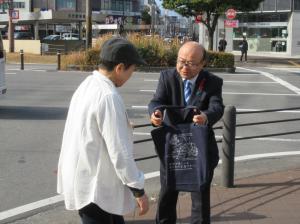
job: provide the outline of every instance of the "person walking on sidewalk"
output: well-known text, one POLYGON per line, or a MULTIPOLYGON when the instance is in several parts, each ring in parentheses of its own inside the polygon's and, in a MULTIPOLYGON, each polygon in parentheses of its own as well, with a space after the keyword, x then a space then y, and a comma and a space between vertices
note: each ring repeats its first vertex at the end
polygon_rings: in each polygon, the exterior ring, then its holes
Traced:
POLYGON ((138 170, 133 157, 133 151, 132 128, 129 122, 123 101, 116 88, 122 86, 131 76, 137 65, 145 62, 140 58, 136 49, 129 41, 121 38, 112 38, 104 43, 101 48, 99 69, 81 83, 72 97, 65 126, 58 166, 58 177, 57 190, 64 198, 66 209, 71 210, 78 210, 83 224, 124 224, 123 215, 134 210, 134 196, 140 209, 140 216, 148 212, 148 198, 144 191, 144 174, 138 170))
POLYGON ((244 60, 243 59, 244 54, 245 56, 245 60, 247 63, 247 55, 248 47, 248 43, 245 36, 243 36, 243 40, 240 42, 239 47, 241 51, 241 54, 240 61, 244 60))
POLYGON ((224 37, 221 39, 220 39, 218 47, 219 52, 224 52, 226 48, 227 44, 227 42, 224 37))
MULTIPOLYGON (((224 110, 222 95, 222 90, 223 80, 209 72, 202 70, 206 62, 205 58, 206 52, 203 46, 194 41, 183 44, 178 53, 176 68, 168 70, 162 71, 159 80, 157 88, 153 98, 149 103, 148 107, 151 123, 155 126, 161 126, 163 123, 163 112, 156 108, 162 105, 183 106, 196 106, 201 113, 195 115, 191 110, 184 121, 188 123, 194 122, 196 124, 207 124, 209 129, 208 138, 208 171, 209 175, 208 179, 208 183, 200 192, 191 192, 192 207, 191 212, 191 224, 210 224, 210 187, 213 176, 214 170, 218 163, 219 158, 218 153, 218 149, 212 126, 222 117, 224 110), (204 92, 198 96, 200 90, 204 92), (190 83, 190 85, 184 85, 184 83, 190 83)), ((177 219, 176 206, 179 192, 171 189, 167 187, 165 179, 166 170, 161 164, 160 169, 161 187, 156 217, 156 224, 175 224, 177 219)))

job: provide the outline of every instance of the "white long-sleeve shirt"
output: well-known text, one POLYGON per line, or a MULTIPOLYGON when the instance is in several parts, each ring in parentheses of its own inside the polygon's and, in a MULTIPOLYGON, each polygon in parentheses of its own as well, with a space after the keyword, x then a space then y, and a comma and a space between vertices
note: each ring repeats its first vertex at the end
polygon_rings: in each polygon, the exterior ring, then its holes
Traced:
POLYGON ((61 150, 58 167, 58 176, 57 191, 64 196, 66 208, 70 210, 78 210, 92 202, 96 204, 101 208, 106 211, 114 214, 123 215, 132 211, 135 205, 132 193, 127 186, 139 189, 144 189, 144 174, 138 170, 134 161, 133 154, 132 128, 129 122, 123 101, 116 88, 112 82, 106 77, 95 70, 93 74, 86 78, 77 89, 72 98, 65 126, 61 150))

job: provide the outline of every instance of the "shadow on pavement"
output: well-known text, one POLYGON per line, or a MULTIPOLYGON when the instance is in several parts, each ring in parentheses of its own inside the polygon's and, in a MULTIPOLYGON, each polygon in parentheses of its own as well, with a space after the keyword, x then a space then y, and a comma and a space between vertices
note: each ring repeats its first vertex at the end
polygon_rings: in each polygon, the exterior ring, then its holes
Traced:
POLYGON ((0 106, 0 119, 23 120, 62 120, 66 119, 68 108, 50 107, 28 107, 8 106, 0 106))

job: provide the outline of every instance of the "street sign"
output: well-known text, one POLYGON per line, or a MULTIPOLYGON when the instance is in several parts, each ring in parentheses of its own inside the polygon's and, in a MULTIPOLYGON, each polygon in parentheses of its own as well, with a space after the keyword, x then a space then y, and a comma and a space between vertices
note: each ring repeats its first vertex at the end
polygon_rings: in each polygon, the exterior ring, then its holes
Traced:
POLYGON ((19 19, 19 10, 10 10, 10 15, 12 19, 19 19))
POLYGON ((238 28, 239 22, 239 20, 224 20, 224 27, 227 28, 238 28))
POLYGON ((236 10, 235 10, 232 8, 231 8, 227 10, 225 14, 226 14, 227 19, 234 19, 236 16, 236 10))

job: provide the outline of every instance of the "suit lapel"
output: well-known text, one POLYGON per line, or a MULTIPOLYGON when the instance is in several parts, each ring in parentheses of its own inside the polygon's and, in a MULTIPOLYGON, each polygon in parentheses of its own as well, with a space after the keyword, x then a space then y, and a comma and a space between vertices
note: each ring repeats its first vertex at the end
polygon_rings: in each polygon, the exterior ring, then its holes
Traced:
POLYGON ((184 96, 184 90, 183 81, 181 77, 176 70, 176 77, 177 81, 179 84, 179 89, 175 90, 176 92, 179 91, 181 92, 175 94, 177 97, 177 102, 180 102, 176 105, 179 105, 184 106, 185 105, 184 96))

